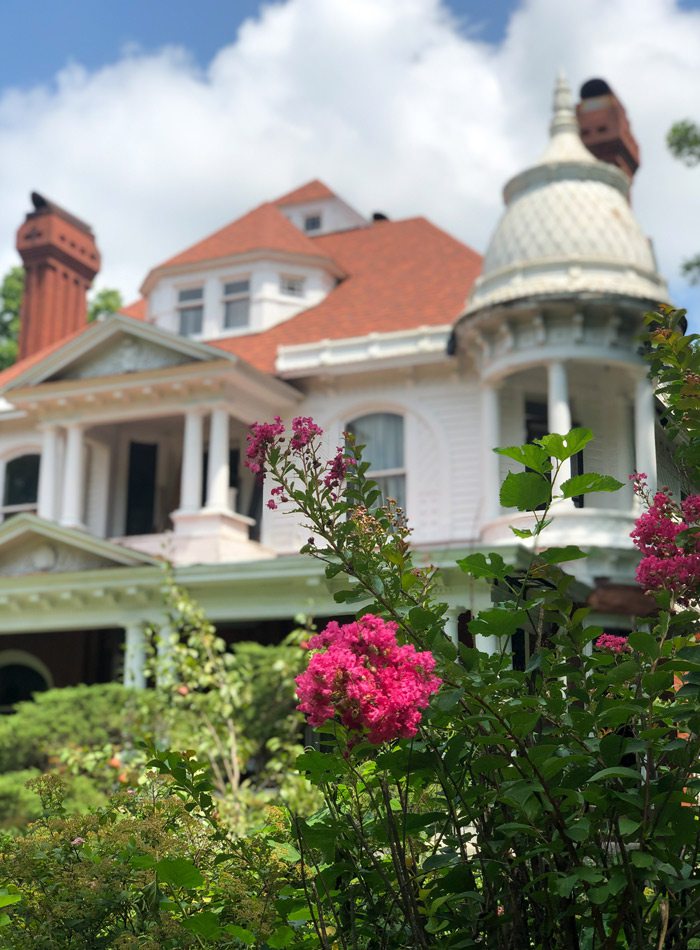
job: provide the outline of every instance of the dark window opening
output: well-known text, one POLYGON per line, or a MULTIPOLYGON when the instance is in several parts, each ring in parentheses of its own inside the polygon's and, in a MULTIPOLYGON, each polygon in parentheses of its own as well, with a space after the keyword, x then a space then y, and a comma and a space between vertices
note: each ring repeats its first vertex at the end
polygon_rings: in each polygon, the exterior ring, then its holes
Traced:
POLYGON ((19 663, 10 663, 4 666, 0 666, 0 712, 10 712, 15 704, 31 699, 34 693, 48 690, 48 684, 43 676, 36 670, 29 666, 19 663))
POLYGON ((131 442, 129 452, 127 499, 126 535, 152 534, 156 532, 155 520, 157 445, 147 443, 131 442))
POLYGON ((3 500, 3 507, 6 515, 25 510, 32 510, 36 508, 38 492, 40 457, 37 453, 18 457, 11 460, 6 464, 3 500))

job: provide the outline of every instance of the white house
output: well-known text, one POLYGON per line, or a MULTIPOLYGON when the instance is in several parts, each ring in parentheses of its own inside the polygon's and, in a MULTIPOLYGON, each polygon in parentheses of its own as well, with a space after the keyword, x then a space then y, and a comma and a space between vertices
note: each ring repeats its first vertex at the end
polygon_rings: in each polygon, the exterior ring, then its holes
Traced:
MULTIPOLYGON (((17 238, 27 272, 20 361, 0 375, 0 474, 3 522, 0 531, 0 707, 40 687, 124 677, 142 685, 142 623, 163 620, 161 560, 166 557, 227 638, 277 638, 299 611, 325 618, 339 613, 319 565, 296 553, 307 534, 293 519, 263 506, 263 491, 242 464, 247 427, 256 420, 310 414, 323 428, 330 453, 351 423, 360 433, 379 483, 406 506, 418 558, 443 566, 452 634, 467 634, 457 619, 489 602, 489 589, 471 583, 453 566, 460 553, 499 546, 517 560, 520 549, 508 526, 524 519, 499 510, 498 488, 507 464, 490 449, 579 424, 592 428, 597 439, 574 464, 625 478, 635 468, 672 484, 675 478, 636 341, 644 311, 667 299, 666 287, 629 203, 631 134, 618 101, 603 82, 589 87, 576 117, 567 85, 557 81, 550 139, 541 158, 505 185, 505 210, 483 258, 423 218, 389 221, 380 213, 367 220, 318 180, 261 206, 148 272, 140 302, 98 323, 85 324, 85 290, 100 263, 89 227, 39 195, 17 238), (579 138, 579 121, 585 136, 597 135, 610 161, 597 160, 579 138), (619 124, 609 135, 600 125, 601 114, 619 124)), ((611 628, 625 628, 641 602, 633 581, 636 557, 629 538, 635 503, 628 488, 614 495, 586 496, 584 507, 558 505, 550 540, 583 544, 592 556, 575 564, 583 592, 611 628)))

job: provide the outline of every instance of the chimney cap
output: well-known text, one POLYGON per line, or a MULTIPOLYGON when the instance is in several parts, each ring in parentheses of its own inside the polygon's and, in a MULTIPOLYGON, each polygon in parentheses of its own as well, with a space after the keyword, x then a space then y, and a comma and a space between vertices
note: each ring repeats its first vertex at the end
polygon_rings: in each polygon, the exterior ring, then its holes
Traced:
POLYGON ((33 218, 46 214, 54 214, 71 224, 79 230, 92 237, 95 237, 92 229, 87 223, 34 190, 31 194, 31 200, 35 210, 27 214, 27 219, 33 218))
POLYGON ((580 89, 580 95, 581 99, 595 98, 600 96, 613 94, 611 88, 607 82, 600 78, 593 78, 584 82, 580 89))

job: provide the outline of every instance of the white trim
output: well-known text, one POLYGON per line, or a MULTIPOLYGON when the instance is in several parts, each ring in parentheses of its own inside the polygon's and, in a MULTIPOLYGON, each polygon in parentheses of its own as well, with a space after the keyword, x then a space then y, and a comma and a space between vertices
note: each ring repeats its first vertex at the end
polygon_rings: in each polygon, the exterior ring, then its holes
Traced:
POLYGON ((448 359, 447 346, 452 330, 451 324, 435 326, 422 326, 417 328, 383 333, 373 332, 363 336, 321 340, 312 343, 280 346, 277 353, 276 370, 281 377, 287 379, 310 375, 316 372, 331 372, 344 373, 357 371, 358 364, 369 364, 376 363, 414 366, 420 364, 440 362, 448 359))
POLYGON ((53 688, 54 684, 54 680, 49 667, 38 658, 27 651, 14 649, 0 650, 0 668, 12 665, 21 665, 31 669, 41 675, 45 681, 48 689, 53 688))

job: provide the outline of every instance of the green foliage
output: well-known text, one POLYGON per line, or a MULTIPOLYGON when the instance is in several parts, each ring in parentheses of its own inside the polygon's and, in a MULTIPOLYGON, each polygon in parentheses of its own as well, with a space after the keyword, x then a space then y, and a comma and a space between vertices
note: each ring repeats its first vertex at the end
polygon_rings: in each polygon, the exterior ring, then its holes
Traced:
POLYGON ((103 316, 109 315, 117 312, 123 307, 123 299, 119 290, 112 288, 102 288, 91 296, 88 305, 88 322, 92 322, 103 316))
MULTIPOLYGON (((66 816, 60 782, 46 775, 36 784, 46 812, 22 837, 0 839, 0 943, 9 950, 116 947, 125 948, 243 947, 303 946, 304 927, 291 931, 276 906, 285 906, 284 890, 298 884, 297 865, 277 855, 287 843, 284 823, 273 809, 265 826, 241 842, 228 839, 183 803, 177 781, 161 781, 151 772, 138 790, 121 794, 89 816, 66 816)), ((199 773, 199 766, 189 758, 184 768, 186 775, 199 773)))
POLYGON ((15 362, 17 356, 20 306, 24 287, 24 269, 20 266, 13 266, 5 275, 0 286, 0 369, 3 369, 15 362))
MULTIPOLYGON (((700 161, 700 127, 694 122, 690 120, 681 120, 672 126, 667 135, 667 145, 672 155, 690 167, 696 166, 700 161)), ((698 254, 683 263, 681 270, 684 276, 693 284, 700 282, 700 254, 698 254)))

